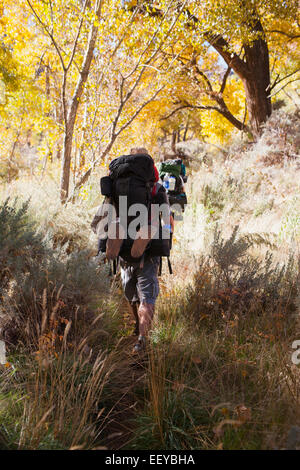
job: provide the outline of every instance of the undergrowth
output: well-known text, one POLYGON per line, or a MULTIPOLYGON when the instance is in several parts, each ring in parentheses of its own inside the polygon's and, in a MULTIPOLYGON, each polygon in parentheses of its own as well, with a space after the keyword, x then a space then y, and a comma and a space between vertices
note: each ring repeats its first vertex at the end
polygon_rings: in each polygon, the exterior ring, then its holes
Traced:
POLYGON ((248 254, 254 243, 252 239, 240 234, 237 227, 228 239, 223 238, 220 231, 216 231, 210 254, 200 259, 192 281, 185 288, 166 289, 159 305, 159 317, 153 330, 148 373, 148 383, 146 404, 136 420, 137 429, 132 449, 272 449, 285 447, 289 428, 299 422, 299 370, 291 362, 292 346, 297 330, 297 291, 296 286, 299 276, 297 262, 291 258, 281 265, 274 264, 270 253, 260 260, 248 254))

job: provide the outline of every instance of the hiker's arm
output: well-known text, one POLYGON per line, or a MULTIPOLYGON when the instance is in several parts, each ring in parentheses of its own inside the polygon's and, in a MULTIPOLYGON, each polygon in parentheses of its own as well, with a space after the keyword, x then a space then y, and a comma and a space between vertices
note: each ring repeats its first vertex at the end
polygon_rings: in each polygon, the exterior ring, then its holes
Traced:
POLYGON ((92 229, 94 233, 97 233, 97 227, 98 225, 101 221, 107 215, 107 211, 105 209, 105 205, 109 202, 108 198, 105 198, 103 202, 98 208, 96 213, 92 221, 91 226, 92 229))
POLYGON ((101 219, 101 215, 99 215, 100 207, 97 211, 97 212, 94 217, 91 223, 91 229, 92 229, 95 234, 96 232, 97 226, 101 219))

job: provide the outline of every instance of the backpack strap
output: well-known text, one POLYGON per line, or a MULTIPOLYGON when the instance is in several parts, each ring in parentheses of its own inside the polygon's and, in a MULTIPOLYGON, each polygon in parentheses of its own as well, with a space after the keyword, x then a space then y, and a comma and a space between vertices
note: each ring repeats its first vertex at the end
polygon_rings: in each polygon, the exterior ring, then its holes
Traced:
POLYGON ((159 260, 159 265, 158 276, 160 277, 162 273, 162 257, 160 257, 159 260))
MULTIPOLYGON (((160 277, 162 273, 162 257, 160 257, 159 260, 159 265, 158 276, 160 277)), ((174 274, 173 273, 171 262, 169 257, 167 257, 169 272, 170 274, 174 274)))
POLYGON ((169 272, 171 274, 173 274, 171 262, 169 257, 167 257, 169 272))

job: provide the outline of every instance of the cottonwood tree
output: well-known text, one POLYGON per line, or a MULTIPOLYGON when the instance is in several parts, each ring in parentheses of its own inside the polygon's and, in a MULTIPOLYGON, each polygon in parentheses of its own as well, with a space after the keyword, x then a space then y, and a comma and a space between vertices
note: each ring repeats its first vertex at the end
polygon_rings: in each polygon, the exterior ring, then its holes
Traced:
MULTIPOLYGON (((279 0, 271 0, 267 2, 263 0, 195 0, 197 1, 176 2, 179 9, 184 5, 181 19, 186 27, 181 29, 176 41, 176 50, 179 46, 184 49, 183 44, 194 46, 195 50, 202 49, 202 58, 205 53, 205 45, 212 47, 226 63, 228 68, 218 90, 212 87, 207 74, 199 68, 202 74, 201 88, 206 81, 206 91, 215 102, 213 110, 219 112, 235 126, 240 129, 244 126, 243 122, 231 115, 223 98, 224 84, 231 69, 243 83, 249 123, 249 127, 254 135, 259 134, 262 125, 271 113, 271 97, 272 91, 285 77, 278 78, 271 84, 270 57, 269 45, 274 35, 280 35, 288 41, 296 41, 299 37, 298 1, 294 0, 285 1, 279 0)), ((160 16, 160 2, 142 1, 135 1, 122 2, 130 9, 138 8, 146 15, 151 15, 156 18, 160 16)), ((186 61, 186 66, 193 67, 199 65, 194 62, 195 57, 191 56, 186 61)), ((288 73, 287 78, 295 74, 299 70, 298 63, 295 68, 288 73)), ((178 54, 177 49, 174 58, 178 54)))

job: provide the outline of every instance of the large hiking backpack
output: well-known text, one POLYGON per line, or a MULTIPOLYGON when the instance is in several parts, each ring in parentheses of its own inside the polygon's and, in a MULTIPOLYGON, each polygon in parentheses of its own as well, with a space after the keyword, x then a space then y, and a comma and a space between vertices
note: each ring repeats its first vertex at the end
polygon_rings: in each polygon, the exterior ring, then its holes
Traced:
POLYGON ((154 163, 151 157, 146 154, 139 154, 135 155, 127 155, 116 158, 109 164, 110 177, 112 181, 112 198, 119 217, 119 196, 127 196, 127 209, 132 205, 137 203, 145 205, 148 208, 151 201, 151 190, 155 181, 154 163))
MULTIPOLYGON (((128 216, 128 210, 134 204, 143 204, 147 209, 149 214, 152 198, 151 194, 155 180, 155 176, 154 163, 151 157, 146 154, 138 154, 134 155, 125 155, 117 158, 112 161, 109 166, 109 176, 100 179, 100 185, 102 194, 109 197, 114 204, 118 217, 122 220, 122 214, 119 209, 119 196, 127 196, 127 212, 126 216, 127 220, 127 228, 136 216, 128 216)), ((162 229, 160 223, 159 232, 159 238, 151 241, 144 252, 152 256, 169 256, 170 252, 170 241, 162 239, 162 229)), ((135 263, 141 260, 131 256, 131 251, 133 240, 127 232, 127 236, 124 240, 121 247, 119 255, 121 258, 130 263, 135 263)), ((102 239, 99 246, 100 251, 105 252, 106 244, 106 240, 102 239)), ((148 220, 144 222, 148 224, 148 220)), ((137 226, 137 230, 141 227, 137 226)))

